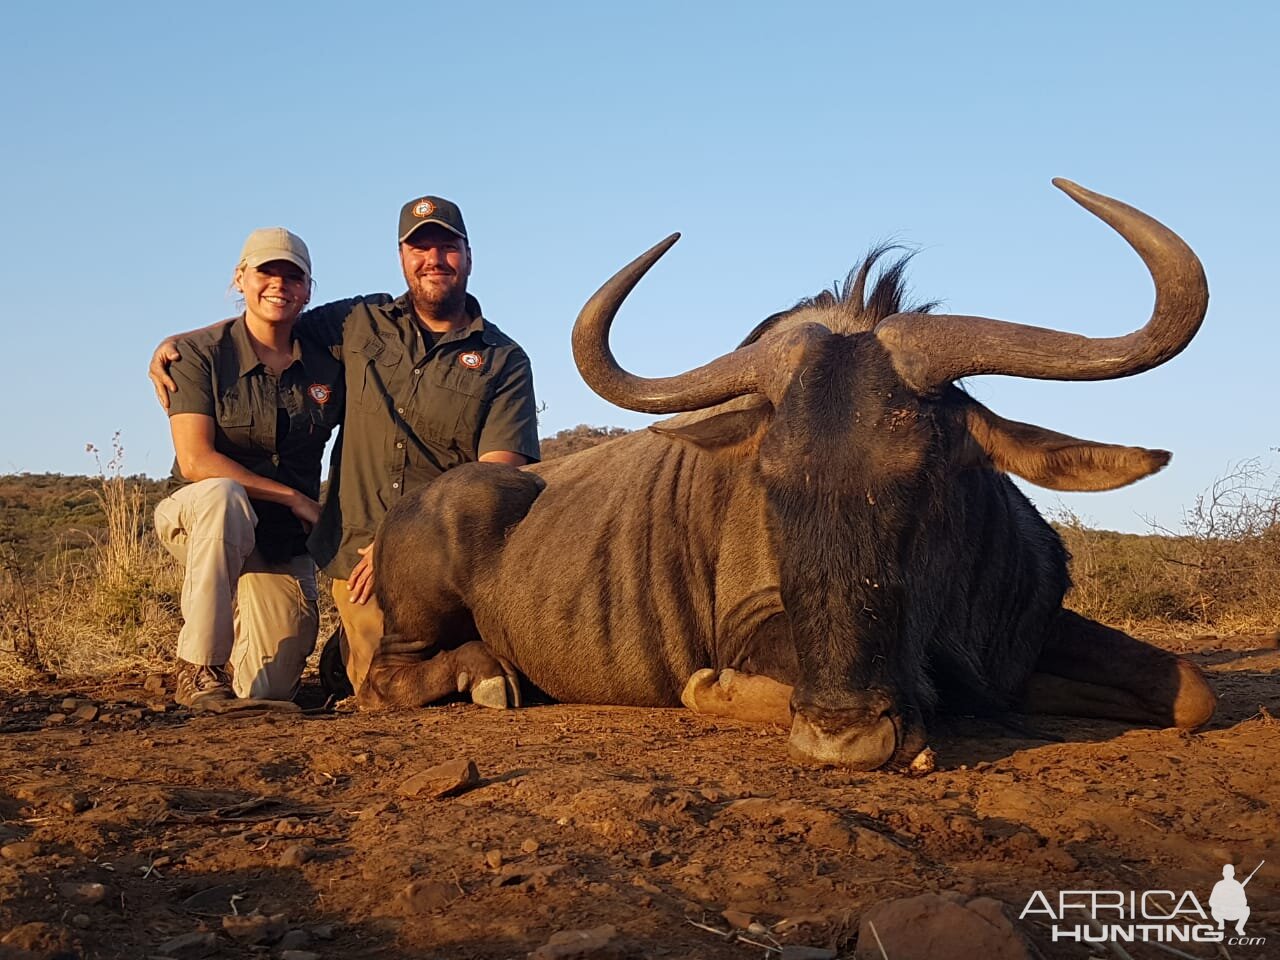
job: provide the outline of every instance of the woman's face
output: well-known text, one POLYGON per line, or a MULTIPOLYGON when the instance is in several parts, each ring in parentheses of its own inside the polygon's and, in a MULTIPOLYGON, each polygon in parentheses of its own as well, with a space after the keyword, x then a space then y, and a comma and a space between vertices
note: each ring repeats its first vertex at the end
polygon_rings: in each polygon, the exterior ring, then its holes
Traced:
POLYGON ((246 309, 258 319, 271 323, 290 323, 298 316, 309 300, 310 290, 308 277, 298 266, 288 261, 278 260, 265 263, 255 267, 239 267, 235 275, 235 285, 244 296, 246 309))

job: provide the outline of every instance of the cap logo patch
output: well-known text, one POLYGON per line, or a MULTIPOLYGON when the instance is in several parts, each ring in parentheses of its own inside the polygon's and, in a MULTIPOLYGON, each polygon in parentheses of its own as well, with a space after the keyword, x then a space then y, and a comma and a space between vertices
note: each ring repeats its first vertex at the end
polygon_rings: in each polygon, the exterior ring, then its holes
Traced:
POLYGON ((431 216, 436 210, 435 204, 428 200, 424 199, 416 203, 412 210, 414 216, 420 218, 426 218, 431 216))
POLYGON ((484 358, 477 352, 472 351, 460 354, 458 358, 458 362, 465 367, 469 369, 478 371, 484 366, 484 358))
POLYGON ((328 385, 316 383, 308 387, 307 393, 313 401, 322 406, 326 404, 331 399, 332 391, 328 385))

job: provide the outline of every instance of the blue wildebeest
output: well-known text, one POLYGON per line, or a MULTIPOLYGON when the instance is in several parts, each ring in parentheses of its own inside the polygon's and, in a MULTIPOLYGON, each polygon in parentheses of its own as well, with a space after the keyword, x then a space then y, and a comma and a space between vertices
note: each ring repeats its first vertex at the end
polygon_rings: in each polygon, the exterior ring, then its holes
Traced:
POLYGON ((936 711, 1041 711, 1194 728, 1211 717, 1216 699, 1193 664, 1062 608, 1069 580, 1064 544, 1006 474, 1055 490, 1110 490, 1155 472, 1170 459, 1165 451, 1096 443, 1003 419, 954 385, 962 377, 987 373, 1067 381, 1127 377, 1161 364, 1186 347, 1203 319, 1209 294, 1199 259, 1174 233, 1138 210, 1063 180, 1054 183, 1122 235, 1144 260, 1156 283, 1156 303, 1148 323, 1124 337, 1096 339, 996 320, 904 308, 901 260, 868 283, 877 250, 834 292, 826 292, 762 322, 736 351, 680 376, 646 380, 623 371, 608 348, 608 332, 623 298, 678 237, 670 237, 617 273, 584 306, 572 335, 577 366, 595 392, 626 409, 679 416, 590 450, 523 470, 477 463, 450 472, 391 510, 376 540, 378 587, 388 634, 358 697, 365 706, 418 705, 461 691, 490 706, 518 702, 517 673, 560 702, 687 707, 703 712, 788 723, 794 758, 865 769, 908 764, 924 748, 927 718, 936 711))

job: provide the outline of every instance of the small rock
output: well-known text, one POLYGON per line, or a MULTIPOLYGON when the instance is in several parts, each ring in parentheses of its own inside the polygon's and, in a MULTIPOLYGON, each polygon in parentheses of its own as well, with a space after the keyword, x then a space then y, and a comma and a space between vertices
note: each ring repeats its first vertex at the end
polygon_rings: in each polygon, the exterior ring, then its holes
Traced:
POLYGON ((41 845, 35 841, 19 841, 0 847, 0 858, 14 862, 23 862, 41 854, 41 845))
POLYGON ((640 865, 646 868, 652 868, 667 862, 670 859, 657 850, 649 850, 639 856, 638 861, 640 865))
POLYGON ((163 714, 168 710, 169 704, 164 701, 150 701, 147 705, 147 710, 154 714, 163 714))
POLYGON ((739 929, 746 930, 752 925, 753 917, 750 913, 737 909, 727 909, 721 913, 721 917, 732 927, 739 929))
POLYGON ((44 723, 50 726, 66 724, 68 717, 66 714, 59 712, 54 712, 46 716, 44 723))
POLYGON ((211 932, 193 932, 172 938, 159 946, 157 950, 160 955, 175 957, 197 957, 202 956, 217 946, 217 936, 211 932))
POLYGON ((623 946, 617 942, 617 929, 611 923, 588 929, 557 932, 551 936, 547 943, 528 955, 528 960, 621 960, 628 953, 623 946))
POLYGON ((437 765, 414 775, 400 785, 398 792, 404 797, 428 797, 432 799, 440 799, 458 795, 479 785, 479 775, 475 763, 469 759, 461 759, 437 765))
POLYGON ((281 951, 280 955, 280 960, 321 960, 321 954, 305 950, 291 949, 281 951))
POLYGON ((989 898, 966 899, 959 893, 921 895, 877 904, 861 916, 856 960, 878 960, 886 954, 896 960, 912 960, 945 956, 950 960, 1030 960, 1026 942, 1005 913, 1002 904, 989 898))
POLYGON ((289 931, 282 937, 277 945, 277 949, 285 952, 299 950, 306 946, 310 943, 311 936, 306 929, 294 929, 289 931))
POLYGON ((491 849, 485 853, 484 858, 489 867, 496 870, 501 867, 503 860, 503 856, 501 850, 497 849, 491 849))
POLYGON ((257 912, 246 916, 231 915, 222 917, 222 924, 226 933, 238 942, 248 945, 270 944, 280 939, 288 931, 284 913, 266 916, 257 912))
POLYGON ((110 889, 101 883, 91 882, 77 883, 66 882, 57 884, 57 890, 63 898, 77 905, 84 906, 92 906, 103 902, 110 893, 110 889))
POLYGON ((279 866, 284 867, 300 867, 314 858, 314 850, 306 844, 292 844, 283 851, 279 859, 279 866))
POLYGON ((383 814, 391 810, 392 806, 389 802, 384 801, 380 801, 360 810, 357 818, 362 821, 367 821, 380 818, 383 814))
POLYGON ((333 924, 312 925, 309 929, 310 934, 318 940, 329 941, 333 939, 335 935, 335 928, 333 924))
POLYGON ((393 902, 393 906, 398 912, 408 915, 432 912, 448 905, 460 895, 457 886, 440 881, 425 880, 412 882, 399 893, 393 902))
POLYGON ((369 763, 372 758, 370 753, 362 751, 354 754, 352 758, 353 762, 359 765, 364 765, 369 763))
POLYGON ((92 805, 87 796, 81 793, 74 793, 65 796, 59 800, 57 806, 62 810, 69 813, 80 813, 89 809, 92 805))
POLYGON ((87 702, 78 698, 65 698, 60 705, 60 709, 65 712, 70 713, 74 711, 87 702))
POLYGON ((525 854, 532 854, 537 852, 540 848, 540 842, 534 839, 530 838, 523 841, 520 848, 525 854))
POLYGON ((152 674, 147 676, 143 684, 144 691, 155 696, 164 696, 166 691, 165 682, 165 677, 161 674, 152 674))
POLYGON ((82 913, 77 913, 70 918, 71 924, 80 929, 85 929, 89 928, 92 922, 90 917, 86 914, 82 913))
POLYGON ((84 723, 91 722, 98 719, 101 711, 97 705, 90 703, 83 703, 74 710, 71 714, 71 719, 77 722, 84 723))

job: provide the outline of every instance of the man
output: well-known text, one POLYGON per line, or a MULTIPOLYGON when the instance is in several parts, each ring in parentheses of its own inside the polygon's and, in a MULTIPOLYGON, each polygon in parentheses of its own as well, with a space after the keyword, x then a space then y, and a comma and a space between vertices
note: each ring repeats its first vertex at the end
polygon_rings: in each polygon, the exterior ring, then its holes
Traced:
MULTIPOLYGON (((530 362, 523 349, 483 317, 479 303, 466 291, 473 257, 459 207, 440 197, 426 196, 409 201, 401 210, 397 238, 407 292, 396 299, 382 294, 332 303, 304 313, 297 322, 300 333, 328 346, 345 367, 347 409, 331 464, 328 496, 308 544, 316 563, 333 577, 333 595, 345 632, 340 652, 351 684, 358 693, 383 634, 383 618, 373 593, 376 574, 373 538, 382 517, 399 498, 455 466, 478 460, 519 466, 539 459, 535 403, 530 362)), ((162 367, 175 351, 163 343, 152 360, 152 381, 172 389, 162 367)))

